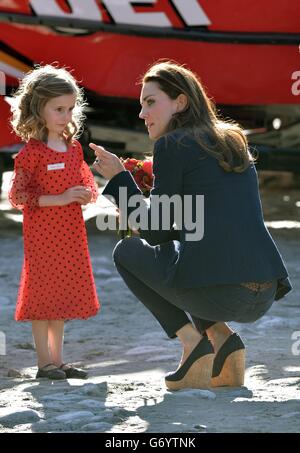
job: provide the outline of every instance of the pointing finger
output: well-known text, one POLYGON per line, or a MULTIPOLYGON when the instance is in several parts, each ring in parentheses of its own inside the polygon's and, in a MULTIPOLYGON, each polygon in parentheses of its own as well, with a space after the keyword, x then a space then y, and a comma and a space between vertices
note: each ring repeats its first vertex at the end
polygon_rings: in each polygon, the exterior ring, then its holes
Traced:
POLYGON ((89 145, 91 149, 93 149, 97 157, 101 158, 101 160, 103 159, 110 158, 112 155, 112 153, 108 151, 103 147, 98 145, 93 144, 95 143, 90 143, 89 145))
POLYGON ((94 144, 95 143, 89 143, 89 147, 94 150, 96 151, 96 150, 100 149, 104 150, 104 148, 102 146, 94 144))
POLYGON ((95 143, 91 143, 90 142, 89 147, 92 149, 96 152, 100 153, 102 152, 107 153, 107 151, 102 146, 94 144, 95 143))

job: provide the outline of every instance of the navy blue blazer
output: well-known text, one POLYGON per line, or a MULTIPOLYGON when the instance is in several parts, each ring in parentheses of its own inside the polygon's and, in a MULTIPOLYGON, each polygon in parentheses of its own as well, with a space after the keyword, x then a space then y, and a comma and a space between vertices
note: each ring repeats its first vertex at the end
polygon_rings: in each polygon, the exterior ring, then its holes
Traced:
MULTIPOLYGON (((250 281, 261 282, 278 279, 277 300, 291 290, 288 274, 280 254, 264 223, 258 185, 257 173, 254 164, 242 173, 226 172, 220 167, 217 160, 205 152, 192 136, 183 135, 182 131, 178 130, 160 138, 155 144, 153 158, 154 187, 151 192, 148 214, 150 220, 152 215, 153 195, 181 195, 191 195, 193 199, 192 215, 195 221, 196 210, 195 195, 204 195, 204 234, 201 240, 194 241, 186 240, 188 231, 183 223, 181 231, 175 231, 172 227, 167 231, 163 231, 161 223, 158 230, 140 230, 140 235, 151 245, 158 245, 163 253, 164 243, 175 239, 176 257, 169 265, 164 279, 167 286, 187 288, 221 284, 237 284, 250 281)), ((124 170, 111 179, 104 189, 103 195, 112 196, 119 207, 119 187, 126 187, 129 201, 130 196, 141 193, 130 173, 124 170)), ((171 209, 171 227, 174 221, 174 211, 171 209)), ((129 213, 135 208, 128 208, 129 213)))

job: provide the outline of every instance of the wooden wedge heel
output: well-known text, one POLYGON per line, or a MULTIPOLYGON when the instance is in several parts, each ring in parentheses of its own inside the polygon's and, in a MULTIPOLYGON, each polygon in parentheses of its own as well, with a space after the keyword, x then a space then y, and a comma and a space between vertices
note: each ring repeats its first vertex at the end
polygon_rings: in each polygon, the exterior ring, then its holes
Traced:
POLYGON ((207 337, 203 337, 184 363, 176 372, 169 373, 165 378, 166 387, 170 390, 180 390, 186 388, 210 388, 214 356, 214 352, 213 347, 207 337))
POLYGON ((239 387, 244 384, 245 364, 245 346, 238 334, 233 333, 222 346, 216 355, 213 366, 212 377, 210 387, 216 387, 226 386, 235 387, 239 387))

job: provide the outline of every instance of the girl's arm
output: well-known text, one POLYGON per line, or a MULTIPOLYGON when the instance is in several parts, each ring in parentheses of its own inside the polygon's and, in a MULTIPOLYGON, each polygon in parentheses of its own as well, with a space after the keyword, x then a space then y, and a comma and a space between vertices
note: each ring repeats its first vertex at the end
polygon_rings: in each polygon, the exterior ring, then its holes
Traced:
POLYGON ((14 208, 20 209, 24 209, 25 205, 31 208, 39 207, 39 198, 41 194, 41 190, 34 184, 33 179, 31 172, 24 168, 18 166, 15 170, 12 178, 8 196, 10 202, 14 208))
POLYGON ((81 183, 83 186, 90 190, 91 193, 90 198, 88 202, 90 203, 94 203, 97 201, 98 195, 98 186, 96 182, 95 183, 94 175, 85 161, 83 151, 80 143, 78 141, 77 143, 78 149, 80 154, 81 166, 81 179, 82 177, 81 183))
POLYGON ((38 202, 40 207, 57 206, 64 206, 76 202, 80 204, 88 204, 90 197, 90 190, 82 186, 76 186, 66 190, 64 193, 57 195, 40 195, 38 202))
POLYGON ((26 144, 17 155, 15 159, 13 176, 10 183, 9 195, 9 200, 13 207, 24 210, 25 206, 31 209, 39 207, 39 198, 42 194, 42 190, 36 182, 35 177, 36 168, 38 167, 39 157, 38 153, 30 144, 26 144))
POLYGON ((98 187, 94 179, 94 177, 89 167, 85 161, 84 160, 82 164, 83 180, 83 184, 86 188, 90 190, 91 194, 91 197, 89 201, 90 203, 94 203, 97 201, 98 195, 98 187))
POLYGON ((35 180, 35 171, 38 164, 39 155, 29 145, 25 145, 24 147, 15 158, 15 167, 9 190, 9 200, 13 207, 23 210, 26 206, 31 209, 50 206, 64 206, 74 202, 76 202, 82 205, 89 203, 91 196, 91 192, 88 187, 76 186, 66 190, 64 193, 56 195, 43 195, 43 190, 39 186, 35 180))
POLYGON ((63 206, 62 201, 62 195, 44 195, 40 196, 38 201, 39 207, 58 206, 63 206))
POLYGON ((42 190, 33 182, 33 178, 31 172, 23 168, 19 167, 15 169, 9 192, 9 200, 13 207, 19 209, 23 210, 25 206, 26 206, 32 209, 40 207, 57 206, 64 206, 74 202, 81 204, 87 204, 91 198, 90 190, 82 186, 76 186, 66 190, 64 193, 56 195, 42 195, 42 190))

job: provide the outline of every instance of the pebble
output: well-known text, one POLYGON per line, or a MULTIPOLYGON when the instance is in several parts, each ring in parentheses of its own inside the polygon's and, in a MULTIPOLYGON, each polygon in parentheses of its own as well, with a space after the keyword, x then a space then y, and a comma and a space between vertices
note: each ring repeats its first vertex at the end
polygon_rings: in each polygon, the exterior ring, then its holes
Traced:
POLYGON ((207 428, 207 426, 202 424, 198 424, 194 425, 194 428, 198 430, 206 430, 207 428))
POLYGON ((222 392, 225 396, 236 397, 238 401, 238 398, 250 398, 253 396, 253 392, 247 388, 246 387, 236 388, 230 388, 222 387, 224 388, 219 388, 218 391, 221 395, 222 392))
POLYGON ((280 417, 283 418, 297 418, 295 417, 299 418, 300 416, 300 412, 291 412, 289 413, 284 414, 280 417))
POLYGON ((21 372, 19 370, 15 369, 9 369, 7 373, 7 376, 10 377, 17 378, 21 378, 22 376, 21 372))
MULTIPOLYGON (((8 297, 0 296, 0 305, 1 307, 10 305, 11 303, 10 299, 8 297)), ((1 272, 0 277, 6 276, 6 274, 1 272)))
POLYGON ((101 432, 105 432, 112 429, 112 425, 108 423, 102 422, 98 422, 100 423, 90 423, 83 426, 82 425, 81 431, 92 431, 101 432))
POLYGON ((215 399, 217 395, 213 392, 208 390, 196 389, 183 389, 185 390, 180 390, 175 392, 171 392, 167 391, 165 395, 172 396, 182 396, 193 397, 197 397, 205 399, 215 399))
POLYGON ((24 342, 26 343, 21 343, 15 344, 15 347, 19 349, 30 350, 35 350, 35 348, 33 344, 28 342, 24 342))
POLYGON ((89 384, 85 384, 80 390, 81 393, 90 396, 104 396, 104 392, 103 387, 99 387, 97 384, 93 384, 91 383, 89 384))
POLYGON ((90 399, 85 399, 87 400, 78 401, 77 403, 78 405, 93 409, 105 409, 106 407, 104 402, 90 399))
POLYGON ((81 397, 80 395, 64 393, 58 393, 54 394, 48 394, 40 397, 40 400, 43 401, 56 401, 65 402, 77 400, 81 399, 81 397))
POLYGON ((75 421, 82 421, 82 419, 94 417, 94 415, 92 412, 88 411, 72 411, 55 417, 54 419, 59 422, 64 423, 71 423, 75 421))
POLYGON ((15 407, 13 408, 0 408, 0 424, 6 427, 13 427, 17 425, 32 423, 39 421, 41 417, 39 413, 33 409, 29 409, 22 407, 15 407))

